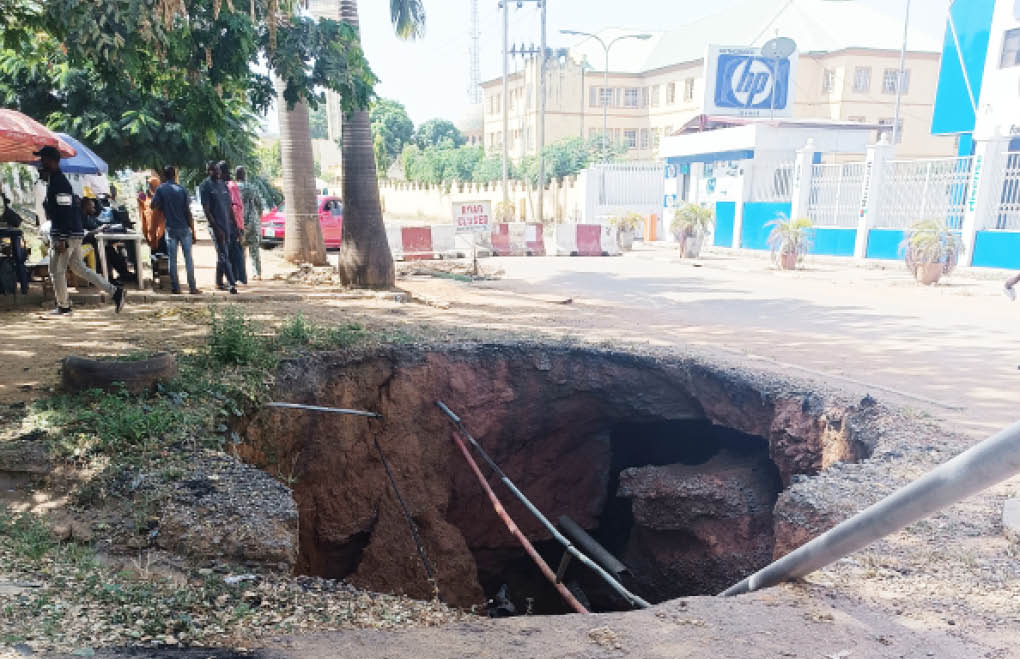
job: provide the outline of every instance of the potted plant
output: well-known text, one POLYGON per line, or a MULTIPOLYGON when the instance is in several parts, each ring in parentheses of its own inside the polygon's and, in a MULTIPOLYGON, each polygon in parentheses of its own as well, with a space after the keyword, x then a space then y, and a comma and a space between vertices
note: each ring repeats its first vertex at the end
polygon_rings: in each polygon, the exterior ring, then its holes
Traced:
POLYGON ((712 210, 693 203, 689 203, 676 209, 671 226, 672 233, 680 245, 683 258, 698 258, 705 238, 711 230, 714 224, 714 214, 712 210))
POLYGON ((781 216, 765 225, 773 227, 767 240, 770 247, 773 260, 784 270, 794 270, 805 255, 811 250, 811 232, 813 228, 813 222, 808 218, 791 219, 781 216))
POLYGON ((618 243, 622 251, 630 251, 633 246, 635 232, 644 222, 644 217, 638 213, 634 212, 629 212, 624 215, 611 217, 609 221, 609 225, 617 229, 618 243))
POLYGON ((963 249, 962 239, 949 229, 943 220, 930 219, 916 222, 908 230, 900 246, 907 268, 921 284, 930 285, 938 282, 942 275, 948 275, 956 266, 963 249))

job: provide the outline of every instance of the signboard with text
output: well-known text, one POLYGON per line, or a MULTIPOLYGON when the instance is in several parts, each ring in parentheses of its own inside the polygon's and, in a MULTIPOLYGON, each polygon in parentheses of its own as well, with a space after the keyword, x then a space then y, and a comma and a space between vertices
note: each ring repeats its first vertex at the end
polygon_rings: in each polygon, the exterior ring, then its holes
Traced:
POLYGON ((705 60, 705 92, 704 113, 710 115, 722 115, 752 117, 788 117, 793 115, 795 73, 798 54, 775 59, 763 55, 760 48, 730 47, 710 45, 705 60))
POLYGON ((491 201, 477 201, 475 202, 460 202, 453 205, 454 222, 457 233, 489 233, 491 229, 491 201))

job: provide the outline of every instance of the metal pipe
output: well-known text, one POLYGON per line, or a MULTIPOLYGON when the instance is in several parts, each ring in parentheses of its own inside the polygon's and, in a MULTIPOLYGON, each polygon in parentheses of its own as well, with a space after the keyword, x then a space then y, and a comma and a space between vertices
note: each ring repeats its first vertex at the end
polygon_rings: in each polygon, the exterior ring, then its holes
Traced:
POLYGON ((504 522, 510 532, 519 542, 535 563, 543 574, 553 585, 566 602, 575 612, 585 614, 589 612, 557 578, 555 574, 526 537, 520 530, 506 511, 483 475, 458 433, 454 432, 452 437, 488 496, 497 514, 504 522))
POLYGON ((559 523, 565 534, 578 544, 585 552, 589 554, 608 571, 616 576, 629 571, 627 567, 614 556, 576 522, 566 515, 562 515, 559 519, 559 523))
POLYGON ((509 13, 508 0, 503 0, 501 4, 503 12, 503 33, 502 62, 503 66, 501 108, 502 112, 501 177, 503 204, 507 204, 509 200, 509 161, 508 150, 509 112, 508 107, 509 85, 509 13))
POLYGON ((606 571, 580 551, 565 537, 551 523, 512 482, 470 434, 465 427, 460 417, 441 401, 436 401, 436 405, 452 420, 464 436, 501 480, 504 484, 540 522, 554 538, 564 546, 566 550, 585 565, 594 571, 613 588, 616 592, 633 605, 643 608, 647 608, 651 606, 648 602, 630 592, 606 571))
POLYGON ((275 402, 269 402, 266 407, 322 412, 358 416, 373 418, 382 418, 382 415, 377 413, 359 410, 346 409, 289 403, 275 402))
POLYGON ((726 590, 721 595, 728 596, 751 592, 804 576, 827 565, 935 512, 1020 473, 1020 423, 1016 423, 985 440, 894 493, 726 590))

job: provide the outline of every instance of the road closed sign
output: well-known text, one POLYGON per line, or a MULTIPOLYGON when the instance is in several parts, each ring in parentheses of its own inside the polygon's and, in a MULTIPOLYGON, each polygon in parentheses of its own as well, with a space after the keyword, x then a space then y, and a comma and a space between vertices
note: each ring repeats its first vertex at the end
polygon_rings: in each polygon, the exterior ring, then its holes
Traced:
POLYGON ((463 202, 455 203, 453 207, 454 222, 457 233, 488 233, 491 229, 491 202, 487 201, 463 202))

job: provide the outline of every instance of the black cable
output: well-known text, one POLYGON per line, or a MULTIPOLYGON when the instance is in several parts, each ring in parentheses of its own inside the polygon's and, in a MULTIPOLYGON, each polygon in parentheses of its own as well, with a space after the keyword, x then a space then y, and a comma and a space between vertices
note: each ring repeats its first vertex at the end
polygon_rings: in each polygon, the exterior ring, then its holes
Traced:
POLYGON ((438 588, 438 583, 436 579, 434 570, 429 559, 425 548, 419 535, 418 529, 402 496, 396 483, 395 479, 383 452, 377 438, 373 435, 373 441, 378 452, 383 465, 395 494, 409 527, 413 539, 416 544, 418 552, 428 576, 429 580, 431 581, 437 597, 439 597, 438 588))

